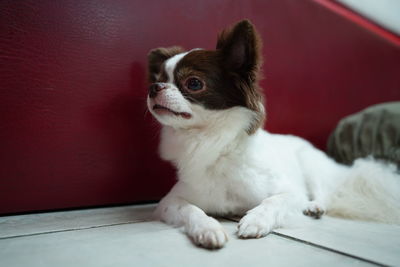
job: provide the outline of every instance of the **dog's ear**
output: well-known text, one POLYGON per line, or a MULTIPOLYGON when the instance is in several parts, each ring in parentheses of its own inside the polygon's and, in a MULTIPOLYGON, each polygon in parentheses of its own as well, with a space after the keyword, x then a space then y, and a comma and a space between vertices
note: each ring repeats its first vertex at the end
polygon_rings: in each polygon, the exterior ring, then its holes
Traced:
POLYGON ((230 79, 234 82, 237 88, 240 88, 239 92, 242 92, 247 108, 254 111, 254 117, 247 130, 246 130, 248 134, 252 134, 263 125, 265 118, 265 111, 263 105, 263 99, 262 92, 257 84, 260 77, 260 68, 262 63, 261 56, 261 49, 262 45, 260 37, 252 24, 247 20, 242 20, 231 28, 223 31, 219 36, 216 49, 221 53, 222 63, 230 75, 230 79))
POLYGON ((172 46, 174 47, 162 48, 157 48, 150 51, 147 58, 148 60, 148 78, 149 82, 156 82, 156 77, 160 72, 162 64, 168 59, 177 54, 184 52, 184 48, 177 46, 172 46))
POLYGON ((256 80, 261 63, 260 52, 262 44, 259 36, 251 22, 247 20, 243 20, 234 25, 231 29, 227 29, 220 33, 217 43, 217 50, 221 50, 224 65, 233 71, 243 75, 243 77, 249 77, 253 83, 256 80))

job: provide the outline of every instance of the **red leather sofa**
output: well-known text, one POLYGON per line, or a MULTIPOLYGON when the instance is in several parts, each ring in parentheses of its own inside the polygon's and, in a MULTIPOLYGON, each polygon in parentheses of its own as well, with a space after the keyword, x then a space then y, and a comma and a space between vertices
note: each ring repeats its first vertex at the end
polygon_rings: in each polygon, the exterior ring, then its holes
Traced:
POLYGON ((300 135, 324 150, 327 138, 340 118, 372 104, 400 99, 400 39, 331 0, 256 0, 252 1, 226 0, 181 1, 115 0, 62 1, 44 0, 2 0, 0 4, 0 214, 154 201, 160 199, 174 183, 174 169, 157 157, 157 148, 159 127, 146 110, 146 54, 153 47, 179 45, 189 48, 200 47, 213 50, 219 30, 243 18, 251 19, 264 38, 264 79, 262 84, 265 89, 268 115, 267 127, 270 131, 300 135))

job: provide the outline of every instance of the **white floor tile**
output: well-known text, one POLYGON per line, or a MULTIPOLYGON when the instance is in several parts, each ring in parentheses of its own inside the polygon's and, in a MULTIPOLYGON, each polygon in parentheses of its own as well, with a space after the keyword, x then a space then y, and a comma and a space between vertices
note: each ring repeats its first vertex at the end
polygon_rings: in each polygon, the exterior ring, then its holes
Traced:
POLYGON ((224 225, 230 234, 230 240, 225 248, 216 252, 195 247, 180 230, 158 222, 149 221, 155 205, 141 205, 139 206, 130 206, 16 216, 0 217, 0 266, 86 266, 241 266, 351 266, 367 266, 369 261, 394 266, 400 266, 400 227, 381 224, 352 221, 326 217, 320 220, 311 220, 300 227, 280 229, 266 237, 258 240, 242 240, 235 238, 236 223, 224 221, 224 225))
POLYGON ((215 267, 228 266, 232 267, 239 266, 327 266, 370 266, 367 263, 273 235, 257 240, 240 240, 235 237, 236 224, 231 222, 223 223, 230 234, 230 240, 225 248, 217 251, 210 251, 195 247, 181 231, 157 222, 143 222, 80 230, 5 239, 0 240, 0 258, 1 266, 13 267, 18 266, 56 266, 60 267, 69 266, 144 266, 206 266, 215 267))
POLYGON ((27 235, 48 232, 50 232, 95 227, 113 224, 117 224, 133 222, 139 222, 149 220, 153 211, 156 206, 155 204, 151 204, 147 205, 136 205, 117 207, 91 209, 71 211, 55 212, 25 215, 0 217, 0 238, 21 235, 27 235))
POLYGON ((347 220, 325 216, 318 220, 310 220, 310 223, 303 227, 282 229, 277 230, 276 232, 329 248, 384 264, 395 266, 400 266, 400 226, 376 223, 347 220))

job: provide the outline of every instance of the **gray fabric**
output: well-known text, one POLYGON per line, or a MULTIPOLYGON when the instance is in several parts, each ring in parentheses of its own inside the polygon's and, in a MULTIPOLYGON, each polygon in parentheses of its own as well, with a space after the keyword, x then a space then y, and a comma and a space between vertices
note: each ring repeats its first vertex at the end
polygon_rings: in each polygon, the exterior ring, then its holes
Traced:
POLYGON ((353 160, 360 157, 364 157, 372 155, 376 158, 390 161, 400 166, 400 102, 389 102, 372 106, 362 111, 344 118, 339 122, 336 128, 329 138, 328 143, 328 154, 337 161, 346 164, 351 164, 353 160))

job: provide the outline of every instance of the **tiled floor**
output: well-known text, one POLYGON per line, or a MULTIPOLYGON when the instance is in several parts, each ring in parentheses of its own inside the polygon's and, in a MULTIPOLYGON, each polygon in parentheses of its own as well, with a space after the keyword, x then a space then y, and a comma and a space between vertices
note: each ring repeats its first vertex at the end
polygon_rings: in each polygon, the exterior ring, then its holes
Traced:
POLYGON ((278 230, 262 239, 241 240, 235 237, 236 223, 225 219, 221 221, 231 237, 228 243, 222 250, 210 251, 195 247, 180 229, 172 228, 161 223, 148 220, 155 205, 141 205, 111 208, 107 208, 3 217, 0 217, 0 267, 27 266, 31 267, 42 266, 82 266, 86 267, 97 266, 187 266, 244 266, 248 267, 263 266, 373 266, 379 265, 400 266, 400 226, 350 221, 326 217, 320 220, 311 220, 302 227, 278 230))

